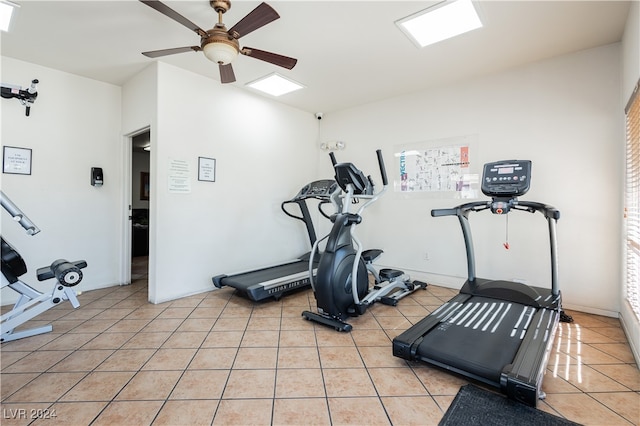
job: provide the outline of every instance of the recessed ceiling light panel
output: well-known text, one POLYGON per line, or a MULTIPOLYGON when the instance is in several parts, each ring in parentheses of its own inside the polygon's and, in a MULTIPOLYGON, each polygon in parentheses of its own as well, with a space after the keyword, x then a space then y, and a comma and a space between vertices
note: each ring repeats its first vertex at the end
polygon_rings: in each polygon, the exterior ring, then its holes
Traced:
POLYGON ((6 0, 2 0, 0 3, 0 30, 5 32, 9 31, 10 26, 13 14, 18 7, 19 9, 19 5, 15 3, 6 0))
POLYGON ((418 47, 424 47, 478 28, 482 27, 482 23, 471 0, 456 0, 454 1, 444 1, 422 11, 397 21, 396 24, 418 47))
POLYGON ((246 84, 249 87, 277 97, 296 90, 304 88, 304 86, 286 78, 277 73, 273 73, 246 84))

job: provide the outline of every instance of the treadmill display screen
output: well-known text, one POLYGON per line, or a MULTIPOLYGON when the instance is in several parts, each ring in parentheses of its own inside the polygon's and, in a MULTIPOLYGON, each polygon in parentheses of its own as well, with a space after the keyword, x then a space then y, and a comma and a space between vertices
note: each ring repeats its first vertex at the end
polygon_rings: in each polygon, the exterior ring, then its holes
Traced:
POLYGON ((524 194, 529 190, 531 174, 531 161, 527 160, 510 160, 508 161, 501 161, 485 164, 484 168, 481 188, 483 193, 488 196, 504 198, 505 197, 516 197, 524 194))

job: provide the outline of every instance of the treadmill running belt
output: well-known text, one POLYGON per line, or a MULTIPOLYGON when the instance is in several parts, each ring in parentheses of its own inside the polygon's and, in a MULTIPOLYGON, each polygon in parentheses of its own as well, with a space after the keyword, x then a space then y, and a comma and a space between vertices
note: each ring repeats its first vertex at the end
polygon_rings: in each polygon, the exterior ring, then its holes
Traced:
POLYGON ((225 284, 240 289, 247 289, 253 286, 275 280, 282 279, 292 275, 309 271, 309 264, 307 260, 302 260, 275 266, 257 270, 239 274, 225 278, 225 284))
POLYGON ((480 297, 473 297, 465 303, 448 302, 430 315, 436 315, 440 321, 438 325, 424 336, 417 350, 417 357, 424 360, 432 360, 450 367, 470 373, 495 383, 500 383, 500 375, 504 367, 513 361, 535 312, 534 308, 515 303, 480 297))

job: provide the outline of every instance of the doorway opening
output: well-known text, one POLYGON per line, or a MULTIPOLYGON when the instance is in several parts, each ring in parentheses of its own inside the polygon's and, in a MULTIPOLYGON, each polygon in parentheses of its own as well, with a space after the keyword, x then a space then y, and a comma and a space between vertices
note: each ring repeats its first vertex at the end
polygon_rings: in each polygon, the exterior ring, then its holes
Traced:
POLYGON ((142 133, 132 137, 131 168, 131 262, 131 280, 134 281, 148 278, 149 232, 149 213, 150 205, 149 201, 150 179, 150 131, 148 130, 142 133))

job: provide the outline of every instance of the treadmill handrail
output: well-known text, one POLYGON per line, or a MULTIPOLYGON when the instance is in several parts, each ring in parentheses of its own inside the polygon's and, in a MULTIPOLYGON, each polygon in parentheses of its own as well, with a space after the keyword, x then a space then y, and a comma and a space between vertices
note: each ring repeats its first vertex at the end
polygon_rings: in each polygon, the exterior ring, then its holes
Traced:
POLYGON ((288 216, 295 219, 302 221, 306 226, 307 232, 311 246, 314 244, 317 239, 312 219, 307 205, 305 199, 294 199, 292 200, 288 200, 281 203, 281 210, 288 216), (301 212, 301 216, 297 216, 293 214, 286 210, 285 205, 289 204, 294 203, 298 205, 301 212))
POLYGON ((322 206, 328 204, 332 204, 334 203, 330 200, 323 200, 318 203, 317 207, 321 215, 330 220, 331 220, 331 215, 327 214, 323 209, 322 206))
MULTIPOLYGON (((467 257, 468 279, 470 283, 474 283, 476 279, 474 246, 468 216, 469 212, 473 211, 476 212, 490 209, 493 200, 479 201, 461 204, 453 208, 443 209, 431 209, 431 217, 452 216, 457 216, 462 229, 467 257)), ((556 224, 560 216, 560 211, 554 207, 544 203, 529 201, 521 201, 514 199, 512 200, 512 209, 517 210, 527 211, 531 213, 539 212, 545 216, 548 226, 550 249, 551 275, 551 289, 554 297, 559 296, 557 247, 556 224)))
POLYGON ((541 212, 547 219, 553 219, 557 221, 560 217, 560 211, 554 207, 543 203, 528 201, 518 201, 515 207, 522 206, 527 207, 527 211, 531 209, 535 211, 541 212))
POLYGON ((431 209, 431 216, 433 217, 462 215, 467 216, 469 211, 480 211, 485 210, 490 208, 491 201, 480 201, 467 203, 459 205, 453 208, 441 209, 431 209))
MULTIPOLYGON (((431 217, 436 217, 452 215, 457 215, 458 213, 465 214, 470 211, 481 211, 490 208, 491 200, 466 203, 459 205, 453 208, 439 209, 431 209, 431 217)), ((560 214, 559 210, 552 206, 538 202, 513 200, 513 208, 517 210, 522 210, 532 212, 539 211, 547 218, 551 218, 557 220, 560 218, 560 214), (527 208, 518 208, 521 206, 527 208)))

